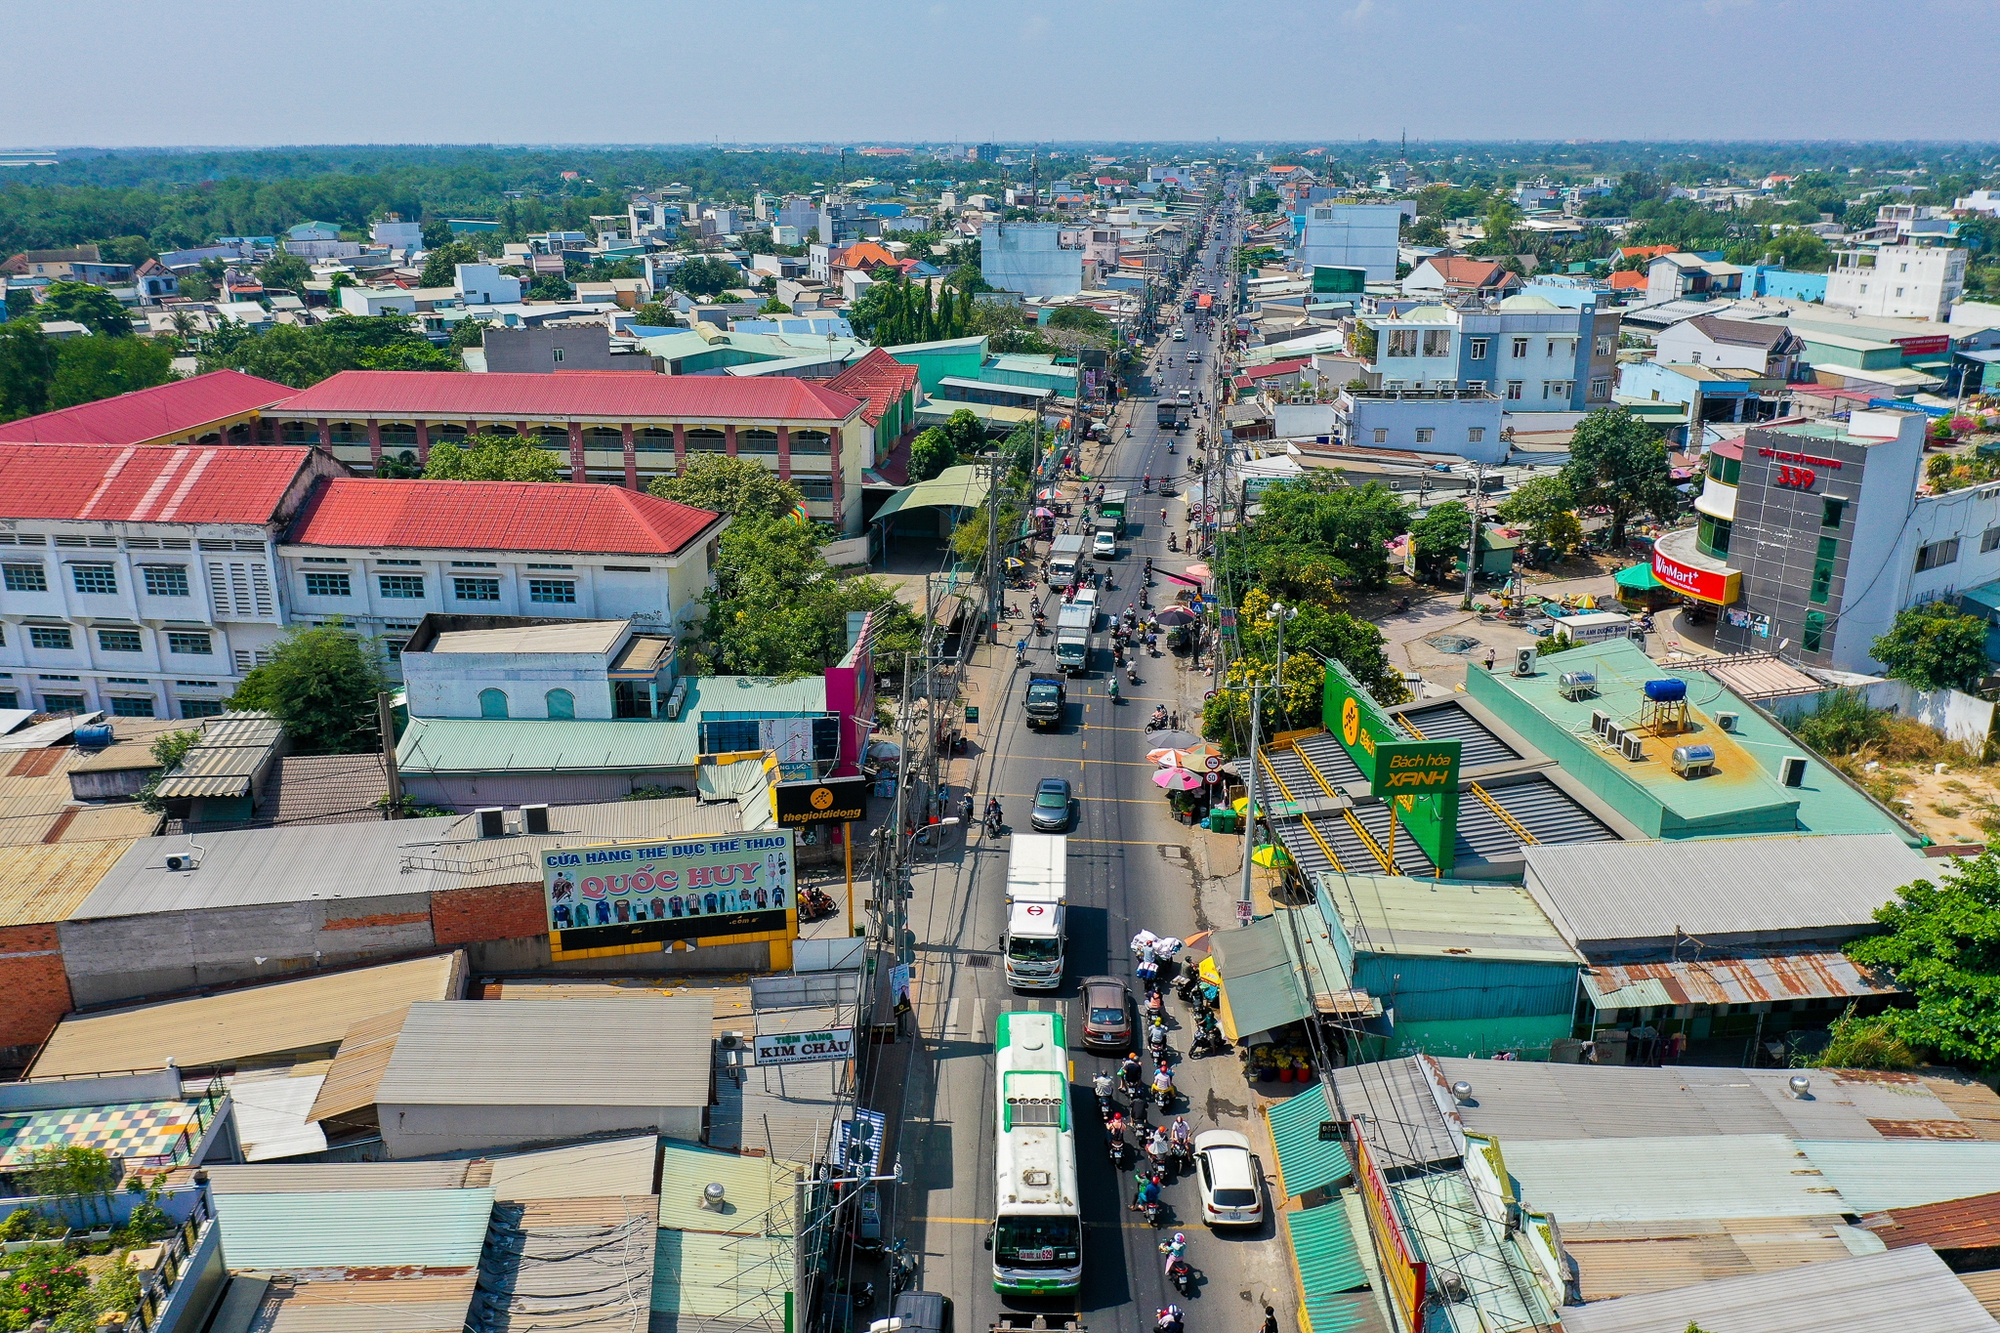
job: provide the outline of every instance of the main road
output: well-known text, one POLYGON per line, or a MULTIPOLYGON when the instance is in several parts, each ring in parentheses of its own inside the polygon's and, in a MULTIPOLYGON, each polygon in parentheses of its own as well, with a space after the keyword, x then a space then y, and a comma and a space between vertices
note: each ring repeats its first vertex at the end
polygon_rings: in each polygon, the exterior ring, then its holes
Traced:
MULTIPOLYGON (((919 980, 919 1020, 924 1043, 900 1092, 903 1120, 897 1144, 905 1174, 893 1223, 921 1262, 919 1285, 954 1299, 958 1333, 980 1333, 1003 1316, 1075 1314, 1095 1333, 1150 1333, 1155 1311, 1171 1301, 1186 1308, 1188 1333, 1256 1330, 1268 1299, 1294 1324, 1288 1261, 1273 1240, 1268 1189, 1265 1225, 1245 1234, 1212 1233, 1200 1225, 1195 1184, 1187 1178, 1166 1189, 1176 1222, 1155 1232, 1131 1211, 1133 1172, 1110 1167, 1090 1088, 1091 1075, 1116 1063, 1081 1050, 1077 984, 1083 976, 1107 972, 1136 987, 1128 941, 1141 928, 1177 937, 1235 924, 1202 911, 1200 869, 1186 828, 1173 821, 1144 754, 1151 746, 1143 725, 1156 702, 1195 718, 1208 680, 1182 656, 1141 657, 1137 685, 1121 682, 1124 700, 1114 705, 1107 694, 1110 651, 1100 647, 1091 671, 1069 679, 1065 723, 1054 732, 1029 731, 1020 714, 1029 669, 1015 666, 1012 649, 981 649, 987 714, 973 782, 979 803, 998 794, 1009 830, 1026 830, 1035 786, 1044 777, 1067 777, 1075 788, 1077 812, 1068 836, 1069 945, 1063 988, 1040 998, 1008 991, 1000 953, 1006 861, 1011 838, 967 830, 964 849, 916 872, 910 920, 919 980), (996 1295, 985 1241, 994 1210, 995 1016, 1009 1009, 1062 1009, 1069 1017, 1081 1197, 1086 1227, 1082 1289, 1073 1299, 1037 1300, 996 1295), (1188 1257, 1207 1279, 1193 1298, 1181 1297, 1165 1283, 1158 1242, 1178 1226, 1189 1235, 1188 1257)), ((1102 595, 1107 611, 1119 612, 1137 596, 1145 556, 1175 570, 1159 508, 1185 529, 1181 501, 1137 494, 1142 476, 1181 475, 1192 449, 1170 454, 1148 403, 1140 402, 1130 435, 1116 441, 1091 477, 1135 491, 1129 531, 1115 561, 1099 561, 1116 586, 1102 595)), ((1260 1138, 1239 1061, 1228 1056, 1182 1062, 1177 1073, 1193 1129, 1230 1128, 1260 1138)), ((1155 392, 1169 394, 1190 381, 1213 403, 1221 298, 1209 334, 1190 327, 1184 344, 1163 339, 1155 392)), ((1228 243, 1214 238, 1201 269, 1211 289, 1223 285, 1228 243)), ((1032 668, 1054 669, 1047 638, 1031 651, 1032 668)), ((1184 1058, 1189 1034, 1183 1026, 1173 1043, 1184 1058)), ((1187 1009, 1170 999, 1169 1010, 1185 1025, 1187 1009)))

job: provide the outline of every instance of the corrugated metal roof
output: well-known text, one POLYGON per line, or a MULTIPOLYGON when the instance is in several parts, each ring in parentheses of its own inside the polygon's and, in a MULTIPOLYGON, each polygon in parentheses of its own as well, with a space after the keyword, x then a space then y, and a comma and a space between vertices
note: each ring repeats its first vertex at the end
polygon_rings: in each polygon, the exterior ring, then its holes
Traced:
POLYGON ((1872 1142, 1801 1140, 1797 1146, 1851 1205, 1846 1211, 1861 1213, 1920 1206, 2000 1191, 2000 1143, 1973 1141, 1932 1141, 1892 1139, 1872 1142))
POLYGON ((1834 1070, 1758 1070, 1694 1066, 1656 1068, 1492 1061, 1438 1057, 1433 1061, 1443 1088, 1462 1080, 1472 1084, 1473 1100, 1457 1109, 1468 1130, 1498 1136, 1505 1145, 1521 1140, 1606 1139, 1695 1135, 1776 1134, 1834 1140, 1881 1141, 1884 1126, 1912 1122, 1964 1125, 1964 1138, 1976 1133, 1917 1076, 1834 1070), (1807 1098, 1791 1097, 1787 1081, 1802 1071, 1811 1079, 1807 1098))
POLYGON ((294 396, 296 389, 232 370, 219 370, 158 386, 18 420, 0 427, 0 441, 31 443, 129 445, 195 431, 200 427, 239 416, 294 396))
POLYGON ((259 711, 241 711, 221 714, 204 722, 199 743, 191 753, 216 749, 243 747, 261 749, 277 741, 284 735, 283 724, 273 714, 259 711))
POLYGON ((852 1078, 848 1066, 833 1061, 804 1064, 775 1066, 752 1066, 743 1070, 740 1088, 733 1077, 716 1080, 717 1102, 709 1113, 708 1143, 716 1148, 747 1153, 763 1153, 787 1162, 810 1163, 829 1141, 834 1115, 852 1078))
POLYGON ((1526 850, 1528 887, 1569 939, 1587 954, 1618 948, 1668 947, 1688 934, 1710 942, 1775 943, 1788 939, 1851 933, 1873 924, 1873 911, 1896 898, 1896 889, 1919 878, 1935 878, 1939 868, 1890 834, 1798 836, 1530 847, 1526 850))
POLYGON ((721 515, 618 486, 492 481, 393 480, 338 478, 322 482, 299 512, 282 546, 355 549, 396 548, 661 556, 677 555, 718 529, 721 515))
POLYGON ((491 1188, 462 1189, 215 1194, 214 1203, 222 1228, 224 1259, 229 1269, 280 1272, 336 1267, 394 1267, 469 1268, 477 1265, 495 1200, 491 1188))
POLYGON ((337 1120, 374 1107, 376 1090, 408 1013, 408 1004, 357 1022, 343 1037, 308 1117, 314 1121, 337 1120))
POLYGON ((544 624, 527 624, 440 632, 426 651, 439 654, 536 653, 560 653, 605 654, 611 650, 631 622, 623 620, 589 620, 544 624))
POLYGON ((255 1163, 324 1151, 328 1144, 323 1130, 309 1120, 308 1114, 324 1081, 323 1073, 304 1076, 231 1080, 230 1087, 238 1138, 246 1160, 255 1163))
POLYGON ((60 922, 68 918, 107 872, 134 844, 128 839, 103 840, 0 848, 0 927, 60 922))
POLYGON ((1364 1138, 1384 1170, 1454 1161, 1464 1156, 1464 1124, 1455 1108, 1448 1113, 1441 1106, 1431 1070, 1436 1066, 1430 1057, 1420 1056, 1340 1067, 1332 1071, 1339 1104, 1349 1116, 1361 1118, 1364 1138))
POLYGON ((1397 955, 1419 954, 1550 963, 1574 966, 1582 962, 1528 893, 1515 885, 1421 879, 1373 874, 1324 874, 1317 877, 1317 897, 1322 914, 1337 912, 1358 952, 1397 955))
POLYGON ((777 1158, 724 1152, 669 1140, 662 1143, 660 1182, 660 1223, 662 1227, 736 1235, 791 1235, 794 1231, 794 1185, 800 1174, 797 1165, 777 1158), (721 1210, 703 1206, 702 1191, 710 1182, 723 1185, 726 1199, 721 1210))
POLYGON ((622 373, 546 375, 529 373, 490 373, 473 376, 458 373, 350 370, 335 375, 279 404, 269 415, 290 418, 421 418, 434 421, 466 417, 484 422, 510 422, 521 419, 627 422, 842 422, 859 413, 859 401, 810 381, 786 377, 742 379, 724 376, 669 376, 622 373))
POLYGON ((1923 1244, 1939 1250, 1992 1250, 2000 1247, 2000 1193, 1990 1193, 1935 1204, 1896 1209, 1863 1217, 1860 1223, 1891 1249, 1923 1244))
POLYGON ((1576 1263, 1581 1294, 1586 1302, 1675 1288, 1692 1284, 1881 1252, 1882 1244, 1867 1232, 1845 1224, 1837 1214, 1818 1218, 1718 1219, 1648 1223, 1588 1223, 1559 1221, 1564 1250, 1576 1263))
POLYGON ((1433 1283, 1457 1276, 1470 1296, 1463 1302, 1432 1301, 1441 1333, 1484 1333, 1488 1330, 1542 1328, 1555 1324, 1554 1312, 1532 1266, 1511 1237, 1483 1213, 1467 1176, 1459 1170, 1408 1177, 1390 1184, 1390 1194, 1419 1255, 1430 1264, 1433 1283))
POLYGON ((250 1327, 257 1333, 462 1333, 475 1290, 476 1273, 468 1272, 441 1275, 369 1272, 326 1280, 315 1273, 313 1280, 276 1279, 265 1290, 250 1327))
POLYGON ((413 718, 398 747, 398 764, 406 774, 501 773, 558 774, 569 769, 652 772, 670 768, 693 768, 700 748, 696 719, 684 712, 681 721, 551 720, 520 721, 413 718))
POLYGON ((36 1079, 128 1070, 163 1068, 170 1057, 184 1070, 231 1064, 258 1056, 336 1047, 355 1023, 415 1001, 454 998, 463 988, 465 955, 457 951, 392 964, 310 976, 211 995, 103 1012, 69 1015, 58 1025, 28 1073, 36 1079))
POLYGON ((1288 1198, 1346 1179, 1353 1172, 1344 1142, 1320 1140, 1319 1128, 1323 1122, 1338 1120, 1323 1084, 1316 1084, 1283 1100, 1271 1103, 1265 1109, 1277 1157, 1277 1166, 1282 1192, 1288 1198))
POLYGON ((1714 1333, 1904 1333, 1919 1327, 1926 1333, 1992 1333, 2000 1327, 1934 1252, 1922 1247, 1795 1267, 1779 1272, 1732 1278, 1562 1310, 1564 1333, 1683 1333, 1692 1324, 1714 1333))
POLYGON ((622 1196, 633 1197, 652 1194, 658 1138, 651 1134, 572 1145, 562 1148, 492 1158, 490 1182, 499 1201, 582 1199, 622 1196))
POLYGON ((1505 742, 1457 701, 1449 700, 1437 704, 1406 709, 1392 715, 1392 720, 1410 734, 1433 740, 1457 739, 1461 741, 1461 768, 1470 768, 1521 757, 1520 753, 1505 742))
POLYGON ((1213 933, 1209 942, 1221 977, 1232 1041, 1245 1035, 1267 1032, 1312 1015, 1314 1009, 1298 983, 1283 936, 1286 926, 1276 915, 1252 922, 1245 928, 1213 933))
MULTIPOLYGON (((1521 779, 1481 784, 1488 795, 1541 845, 1618 841, 1619 836, 1545 774, 1535 773, 1521 779)), ((1457 855, 1471 854, 1484 859, 1518 855, 1525 844, 1476 793, 1468 792, 1461 796, 1457 855)))
POLYGON ((101 806, 71 806, 61 813, 53 832, 57 842, 64 844, 111 841, 127 847, 132 840, 156 835, 164 817, 135 803, 101 806))
POLYGON ((222 446, 159 448, 107 445, 0 444, 0 517, 19 520, 189 523, 273 524, 280 518, 285 499, 312 453, 304 448, 222 446))
POLYGON ((479 1271, 481 1307, 467 1327, 475 1333, 635 1333, 649 1324, 658 1236, 655 1198, 645 1195, 498 1204, 479 1271))
POLYGON ((1583 986, 1598 1008, 1635 1008, 1663 1004, 1715 1005, 1803 999, 1863 997, 1899 991, 1886 974, 1862 969, 1840 951, 1807 949, 1795 951, 1772 950, 1731 954, 1710 953, 1698 960, 1635 961, 1599 964, 1583 971, 1583 986))
MULTIPOLYGON (((1299 1275, 1307 1309, 1310 1314, 1330 1296, 1367 1287, 1368 1275, 1345 1207, 1336 1202, 1301 1211, 1279 1213, 1299 1275)), ((1313 1320, 1316 1330, 1321 1321, 1313 1320)))
POLYGON ((650 1307, 655 1317, 653 1327, 684 1333, 787 1333, 785 1296, 793 1284, 792 1242, 784 1238, 722 1236, 663 1228, 658 1233, 650 1307))
POLYGON ((1692 1218, 1805 1217, 1860 1211, 1791 1139, 1779 1134, 1737 1134, 1502 1142, 1505 1159, 1527 1205, 1566 1221, 1649 1221, 1692 1218))
POLYGON ((218 1194, 305 1194, 331 1192, 405 1192, 463 1188, 472 1162, 467 1160, 404 1162, 339 1162, 281 1165, 208 1165, 211 1192, 218 1194))
POLYGON ((575 1001, 559 1005, 505 1005, 471 1001, 414 1003, 376 1093, 377 1105, 577 1105, 655 1107, 699 1107, 708 1105, 711 1006, 703 996, 575 1001), (579 1032, 617 1032, 616 1041, 579 1042, 579 1032))
POLYGON ((1981 1272, 1957 1274, 1959 1280, 1990 1314, 2000 1316, 2000 1270, 1990 1270, 1981 1272))

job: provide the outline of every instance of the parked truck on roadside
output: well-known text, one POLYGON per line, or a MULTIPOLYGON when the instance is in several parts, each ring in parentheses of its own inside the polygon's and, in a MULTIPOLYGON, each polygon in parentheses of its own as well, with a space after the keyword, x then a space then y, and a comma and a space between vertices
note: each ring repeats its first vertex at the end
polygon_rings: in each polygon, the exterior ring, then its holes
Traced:
POLYGON ((1013 836, 1006 883, 1007 930, 1004 940, 1006 981, 1014 989, 1053 990, 1061 986, 1066 933, 1066 835, 1017 832, 1013 836))
POLYGON ((1061 676, 1044 673, 1030 674, 1024 707, 1027 723, 1030 728, 1041 727, 1055 728, 1061 724, 1066 702, 1066 690, 1061 676))

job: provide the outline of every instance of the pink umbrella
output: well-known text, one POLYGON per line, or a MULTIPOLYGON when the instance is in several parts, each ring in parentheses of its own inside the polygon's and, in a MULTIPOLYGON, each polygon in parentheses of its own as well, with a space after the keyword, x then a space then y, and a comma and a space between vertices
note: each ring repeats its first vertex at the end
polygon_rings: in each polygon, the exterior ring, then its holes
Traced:
POLYGON ((1185 769, 1169 768, 1156 773, 1153 780, 1158 785, 1165 789, 1179 791, 1189 791, 1200 787, 1205 783, 1202 775, 1185 769))
POLYGON ((1185 572, 1188 576, 1198 580, 1207 581, 1213 578, 1213 573, 1210 567, 1203 563, 1196 563, 1185 566, 1185 572))

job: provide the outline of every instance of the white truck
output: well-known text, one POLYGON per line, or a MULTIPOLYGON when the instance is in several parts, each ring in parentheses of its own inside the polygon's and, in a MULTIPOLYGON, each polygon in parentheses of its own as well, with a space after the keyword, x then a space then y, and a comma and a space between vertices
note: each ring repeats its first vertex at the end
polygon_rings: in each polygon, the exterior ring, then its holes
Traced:
POLYGON ((1097 613, 1096 589, 1086 589, 1060 608, 1057 625, 1055 655, 1059 669, 1065 674, 1078 674, 1088 669, 1097 613))
POLYGON ((1072 533, 1058 536, 1054 539, 1048 564, 1047 582, 1050 587, 1065 587, 1074 581, 1084 561, 1088 540, 1084 533, 1072 533))
POLYGON ((1006 981, 1011 988, 1026 990, 1052 990, 1060 987, 1063 970, 1066 929, 1066 835, 1014 832, 1006 885, 1007 930, 1003 940, 1006 981))

